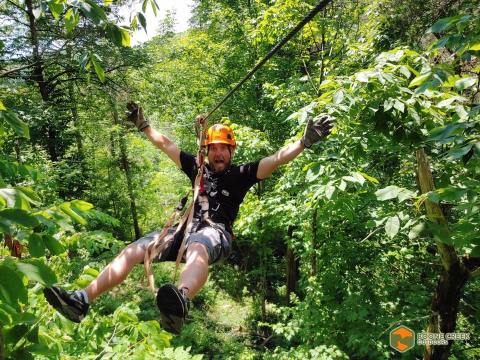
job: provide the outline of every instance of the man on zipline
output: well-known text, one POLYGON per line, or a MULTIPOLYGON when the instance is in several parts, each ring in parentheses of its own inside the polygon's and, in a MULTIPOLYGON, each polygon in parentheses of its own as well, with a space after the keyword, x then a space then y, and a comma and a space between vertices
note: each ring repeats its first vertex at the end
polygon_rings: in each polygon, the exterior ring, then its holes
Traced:
MULTIPOLYGON (((186 239, 185 266, 181 272, 179 285, 166 284, 159 289, 157 295, 157 304, 161 313, 161 324, 166 330, 179 334, 188 311, 187 302, 193 298, 205 283, 208 277, 209 265, 227 258, 230 254, 232 238, 232 225, 237 215, 241 203, 248 190, 256 183, 270 176, 274 170, 296 158, 305 148, 309 148, 330 133, 332 126, 330 118, 325 115, 321 115, 308 121, 302 138, 283 147, 274 154, 257 161, 237 166, 231 163, 236 146, 234 135, 230 127, 218 123, 208 129, 205 144, 208 150, 208 163, 203 170, 204 194, 198 198, 192 222, 192 230, 186 239), (205 216, 211 220, 205 222, 205 216)), ((104 292, 123 282, 134 266, 144 261, 148 245, 161 233, 157 231, 142 237, 126 247, 85 289, 74 291, 66 291, 59 287, 44 288, 44 293, 47 300, 54 308, 71 321, 80 322, 88 312, 89 304, 104 292)), ((198 168, 195 156, 182 151, 169 139, 151 127, 143 115, 143 110, 132 103, 129 106, 130 113, 128 117, 147 138, 169 157, 189 178, 193 186, 198 168)), ((179 233, 174 236, 175 228, 170 228, 164 240, 169 244, 157 257, 155 261, 167 261, 176 260, 179 240, 183 239, 183 234, 179 233)), ((204 118, 199 116, 196 123, 203 124, 204 118)))

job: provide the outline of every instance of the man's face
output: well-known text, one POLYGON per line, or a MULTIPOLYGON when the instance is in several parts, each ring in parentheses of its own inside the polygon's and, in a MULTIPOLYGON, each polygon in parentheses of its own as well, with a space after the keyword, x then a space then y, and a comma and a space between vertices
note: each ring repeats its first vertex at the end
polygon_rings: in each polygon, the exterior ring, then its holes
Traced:
POLYGON ((215 172, 221 172, 225 170, 230 166, 231 160, 231 155, 229 145, 218 143, 210 144, 208 148, 208 157, 209 163, 215 172))

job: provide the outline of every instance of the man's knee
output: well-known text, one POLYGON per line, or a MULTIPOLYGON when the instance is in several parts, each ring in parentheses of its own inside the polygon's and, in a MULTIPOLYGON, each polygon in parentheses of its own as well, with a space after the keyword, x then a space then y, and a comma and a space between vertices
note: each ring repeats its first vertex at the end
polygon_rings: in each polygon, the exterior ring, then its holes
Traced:
POLYGON ((198 242, 194 242, 190 244, 189 244, 187 249, 186 254, 187 259, 195 257, 196 258, 198 257, 204 259, 208 262, 208 251, 206 245, 202 243, 198 242))
POLYGON ((123 257, 126 261, 135 263, 139 263, 143 261, 145 254, 146 251, 142 245, 136 243, 132 243, 123 249, 119 255, 119 257, 123 257))

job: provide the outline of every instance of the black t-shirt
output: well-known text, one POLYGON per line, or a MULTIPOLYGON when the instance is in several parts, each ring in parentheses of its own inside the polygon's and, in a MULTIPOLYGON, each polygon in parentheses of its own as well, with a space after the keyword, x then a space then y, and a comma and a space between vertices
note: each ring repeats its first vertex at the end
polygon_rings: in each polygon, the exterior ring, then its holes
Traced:
MULTIPOLYGON (((222 173, 215 173, 206 163, 204 174, 204 185, 205 191, 208 197, 209 207, 209 215, 212 221, 225 224, 229 229, 238 214, 240 205, 249 189, 260 180, 256 177, 259 161, 238 165, 232 165, 222 173)), ((182 170, 189 178, 193 186, 198 170, 195 156, 181 151, 180 158, 182 170)), ((195 218, 200 219, 200 207, 196 203, 195 214, 195 218)))

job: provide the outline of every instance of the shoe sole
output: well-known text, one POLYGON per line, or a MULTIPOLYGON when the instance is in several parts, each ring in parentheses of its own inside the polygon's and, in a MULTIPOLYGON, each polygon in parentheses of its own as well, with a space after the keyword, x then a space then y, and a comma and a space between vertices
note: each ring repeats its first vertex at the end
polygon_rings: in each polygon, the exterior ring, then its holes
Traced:
POLYGON ((159 289, 157 293, 157 305, 161 314, 161 323, 165 330, 176 334, 180 334, 185 319, 186 311, 185 307, 176 287, 170 284, 166 284, 159 289))
POLYGON ((43 292, 47 302, 66 318, 71 321, 78 323, 80 323, 83 318, 84 317, 75 313, 72 317, 72 313, 68 310, 71 306, 65 302, 55 290, 54 288, 44 288, 43 292))

